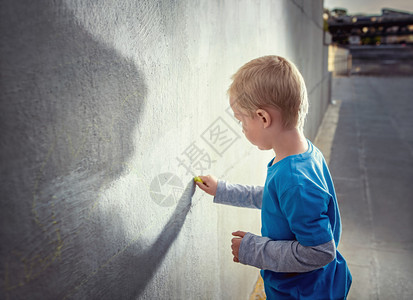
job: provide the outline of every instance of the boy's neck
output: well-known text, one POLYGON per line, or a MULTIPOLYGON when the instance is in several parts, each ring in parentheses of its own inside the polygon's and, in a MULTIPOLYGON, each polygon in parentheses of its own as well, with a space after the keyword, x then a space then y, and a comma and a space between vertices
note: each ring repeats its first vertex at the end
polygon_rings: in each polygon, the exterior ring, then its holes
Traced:
POLYGON ((295 129, 284 130, 279 133, 276 140, 273 145, 273 149, 276 155, 275 160, 274 158, 273 164, 274 164, 289 156, 298 154, 302 154, 308 150, 308 145, 307 140, 302 131, 297 128, 293 128, 295 129))

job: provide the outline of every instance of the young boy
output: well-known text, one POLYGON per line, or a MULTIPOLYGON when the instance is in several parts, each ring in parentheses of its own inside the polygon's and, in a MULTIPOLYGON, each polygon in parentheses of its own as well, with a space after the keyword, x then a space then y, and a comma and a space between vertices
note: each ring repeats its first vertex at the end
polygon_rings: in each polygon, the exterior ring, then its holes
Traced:
POLYGON ((341 224, 339 211, 332 179, 322 154, 303 134, 303 127, 308 108, 306 88, 301 74, 291 62, 279 56, 265 56, 251 61, 241 67, 233 77, 233 82, 229 88, 230 104, 235 116, 242 124, 243 132, 248 140, 262 150, 274 149, 275 156, 268 164, 266 181, 264 187, 245 186, 218 181, 213 176, 199 176, 203 182, 197 182, 198 187, 214 197, 214 202, 244 207, 259 208, 261 212, 262 225, 261 236, 239 231, 233 233, 232 246, 234 261, 262 269, 261 274, 264 280, 265 291, 268 299, 346 299, 352 279, 345 260, 337 250, 341 232, 341 224))

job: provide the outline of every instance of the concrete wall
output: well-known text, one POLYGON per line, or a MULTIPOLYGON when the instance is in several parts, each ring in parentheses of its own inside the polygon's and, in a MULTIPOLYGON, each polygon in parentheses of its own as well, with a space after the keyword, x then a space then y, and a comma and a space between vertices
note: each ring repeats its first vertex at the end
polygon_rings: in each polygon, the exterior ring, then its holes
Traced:
POLYGON ((259 233, 259 211, 214 205, 211 197, 193 189, 192 175, 210 173, 233 182, 263 184, 270 152, 261 152, 248 144, 230 113, 226 91, 232 74, 245 62, 262 55, 277 54, 288 57, 297 64, 306 79, 311 103, 306 132, 313 139, 326 107, 328 86, 326 50, 323 46, 322 19, 322 1, 101 1, 97 4, 84 0, 50 1, 21 1, 3 0, 1 6, 1 185, 1 233, 0 298, 8 299, 247 299, 258 274, 256 269, 233 263, 230 248, 231 232, 239 229, 259 233))

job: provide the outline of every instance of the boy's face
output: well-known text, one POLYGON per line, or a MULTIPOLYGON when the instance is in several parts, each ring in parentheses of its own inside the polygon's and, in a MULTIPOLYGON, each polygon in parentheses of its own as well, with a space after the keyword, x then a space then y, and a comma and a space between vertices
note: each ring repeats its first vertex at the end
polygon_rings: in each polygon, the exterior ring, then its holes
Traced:
POLYGON ((262 125, 258 117, 252 117, 246 112, 240 110, 238 105, 236 105, 236 101, 230 98, 230 104, 232 109, 234 113, 234 117, 239 121, 242 126, 242 131, 246 137, 252 144, 257 146, 260 150, 268 150, 273 148, 270 146, 265 144, 265 140, 263 137, 263 130, 262 125))

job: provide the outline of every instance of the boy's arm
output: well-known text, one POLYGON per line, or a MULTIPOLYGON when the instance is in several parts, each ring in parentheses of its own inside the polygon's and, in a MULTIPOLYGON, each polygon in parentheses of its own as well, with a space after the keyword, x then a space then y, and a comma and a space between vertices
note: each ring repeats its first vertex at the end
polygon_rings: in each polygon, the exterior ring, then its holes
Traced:
MULTIPOLYGON (((247 233, 241 241, 239 253, 239 261, 242 263, 277 272, 305 272, 314 270, 322 267, 328 264, 335 258, 336 250, 330 222, 327 212, 330 205, 335 205, 329 194, 322 190, 312 187, 298 185, 290 188, 284 192, 279 201, 281 210, 289 223, 289 227, 296 238, 295 240, 272 240, 267 237, 262 237, 247 233)), ((275 223, 270 226, 276 226, 275 223)))
POLYGON ((256 208, 261 209, 262 204, 263 188, 262 186, 254 186, 228 183, 224 181, 218 180, 217 190, 214 199, 214 203, 226 204, 229 205, 243 207, 252 208, 256 208))
POLYGON ((335 257, 336 253, 336 249, 334 239, 328 242, 317 246, 303 246, 297 241, 275 241, 268 238, 255 235, 251 233, 246 233, 242 240, 239 250, 239 254, 238 258, 241 263, 248 265, 254 266, 261 269, 277 272, 308 272, 323 267, 332 261, 335 257))

